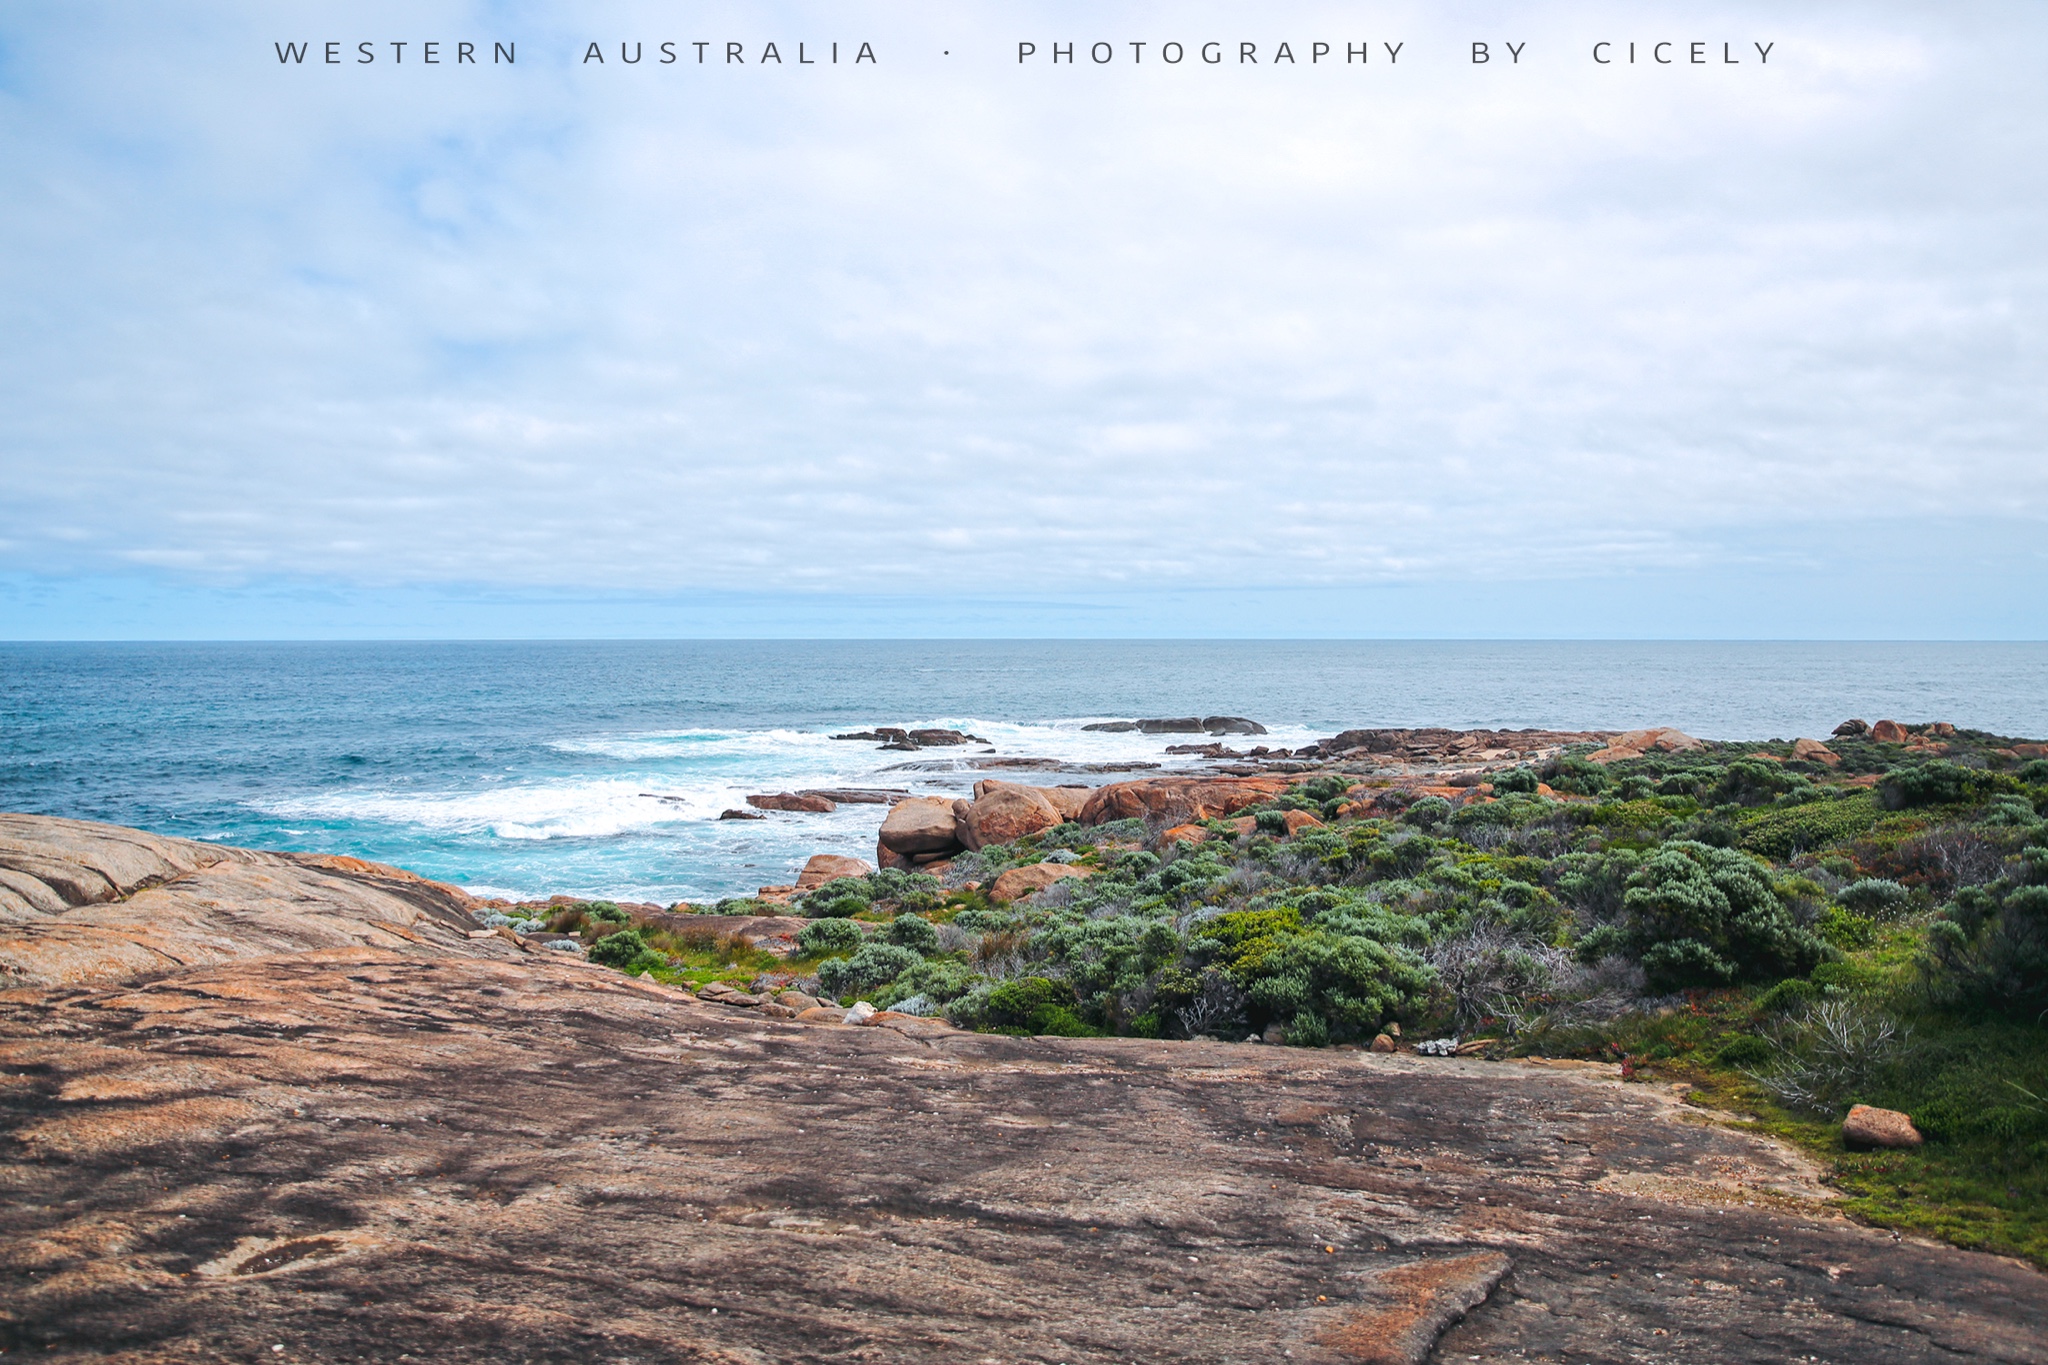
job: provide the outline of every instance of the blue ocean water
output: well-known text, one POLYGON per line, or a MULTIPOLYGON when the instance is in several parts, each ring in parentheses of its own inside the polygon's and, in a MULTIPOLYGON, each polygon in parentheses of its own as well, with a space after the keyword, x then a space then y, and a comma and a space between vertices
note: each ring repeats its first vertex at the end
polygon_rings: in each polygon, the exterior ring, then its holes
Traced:
POLYGON ((979 774, 951 769, 949 750, 910 755, 829 739, 831 733, 880 725, 960 727, 988 739, 1000 755, 1161 764, 1174 737, 1084 733, 1091 719, 1230 713, 1266 723, 1276 748, 1366 725, 1611 728, 1667 723, 1708 738, 1822 737, 1844 717, 1938 720, 2014 735, 2048 736, 2048 643, 1105 642, 1101 641, 687 642, 0 644, 0 808, 116 822, 171 834, 254 846, 357 854, 490 893, 699 901, 788 880, 812 851, 871 854, 881 806, 743 822, 716 819, 752 792, 854 784, 958 793, 979 774), (896 766, 938 759, 948 771, 896 766))

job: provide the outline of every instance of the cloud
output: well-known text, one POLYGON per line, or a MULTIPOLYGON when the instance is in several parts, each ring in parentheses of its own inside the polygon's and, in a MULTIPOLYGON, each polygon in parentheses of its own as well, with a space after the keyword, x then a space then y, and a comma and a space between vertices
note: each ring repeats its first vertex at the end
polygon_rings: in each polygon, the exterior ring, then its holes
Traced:
MULTIPOLYGON (((2048 519, 2042 343, 2048 103, 2027 58, 2048 32, 2038 6, 1504 5, 1284 5, 822 5, 312 4, 291 11, 250 3, 165 10, 86 4, 0 17, 0 496, 11 510, 0 570, 76 576, 665 593, 834 589, 848 593, 1272 589, 1732 573, 1755 545, 1843 544, 1908 512, 1962 528, 2048 519), (426 41, 516 39, 517 68, 279 65, 275 40, 426 41), (1591 43, 1671 40, 1774 44, 1769 63, 1595 67, 1591 43), (1260 64, 1089 63, 1086 43, 1257 41, 1260 64), (1398 64, 1272 66, 1274 43, 1401 41, 1398 64), (876 66, 761 67, 756 47, 873 41, 876 66), (578 62, 590 41, 682 44, 677 65, 578 62), (1082 43, 1076 65, 1015 61, 1021 38, 1082 43), (745 39, 751 62, 694 64, 691 41, 745 39), (1471 64, 1470 41, 1526 40, 1521 64, 1471 64)), ((2040 562, 2003 562, 2038 597, 2040 562)))

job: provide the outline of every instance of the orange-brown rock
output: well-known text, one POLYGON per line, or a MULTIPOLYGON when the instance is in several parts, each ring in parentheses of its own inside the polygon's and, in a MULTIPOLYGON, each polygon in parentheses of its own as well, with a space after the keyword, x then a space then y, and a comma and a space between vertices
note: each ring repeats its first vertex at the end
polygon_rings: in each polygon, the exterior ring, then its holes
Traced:
POLYGON ((745 798, 748 804, 759 809, 787 812, 810 813, 830 813, 836 810, 836 803, 830 799, 822 796, 785 792, 781 793, 749 795, 745 798))
POLYGON ((905 856, 921 854, 950 854, 960 848, 955 825, 955 802, 948 798, 910 798, 893 806, 884 820, 878 836, 878 849, 905 856))
POLYGON ((1844 1143, 1852 1147, 1902 1149, 1916 1148, 1922 1145, 1923 1138, 1907 1114, 1899 1111, 1858 1104, 1851 1107, 1842 1124, 1844 1143))
POLYGON ((1161 847, 1181 842, 1200 844, 1207 840, 1209 832, 1203 825, 1189 823, 1176 826, 1164 831, 1158 841, 1161 847))
POLYGON ((1614 737, 1601 749, 1586 755, 1591 762, 1605 763, 1644 756, 1649 753, 1687 752, 1703 749, 1703 742, 1674 728, 1660 727, 1628 731, 1614 737))
POLYGON ((495 940, 493 959, 355 947, 225 961, 144 984, 12 990, 0 998, 0 1061, 10 1139, 0 1150, 0 1329, 9 1355, 71 1361, 572 1361, 718 1362, 1231 1361, 1277 1365, 1397 1360, 2037 1361, 2048 1357, 2048 1279, 2016 1261, 1908 1240, 1840 1218, 1804 1158, 1761 1137, 1715 1125, 1605 1070, 1142 1039, 1017 1038, 964 1033, 910 1017, 863 1029, 774 1019, 495 940))
POLYGON ((1245 778, 1158 778, 1108 784, 1090 795, 1079 818, 1082 824, 1099 824, 1126 818, 1180 824, 1221 817, 1285 793, 1291 784, 1279 776, 1245 778))
POLYGON ((1888 719, 1879 721, 1870 729, 1870 736, 1874 741, 1889 743, 1905 743, 1910 737, 1909 733, 1903 725, 1888 719))
POLYGON ((1290 810, 1284 813, 1286 837, 1292 838, 1304 829, 1322 827, 1324 822, 1309 812, 1298 810, 1290 810))
POLYGON ((348 857, 256 852, 158 836, 116 827, 29 815, 0 814, 0 984, 47 985, 128 979, 228 960, 315 949, 369 946, 403 951, 516 954, 516 946, 497 936, 473 942, 475 901, 462 891, 400 870, 348 857))
POLYGON ((795 889, 799 892, 814 890, 836 879, 850 877, 855 878, 867 876, 875 870, 872 866, 860 859, 847 856, 820 853, 810 856, 796 881, 795 889))
POLYGON ((1061 812, 1036 788, 1001 783, 986 786, 978 798, 956 812, 955 837, 966 849, 975 850, 994 844, 1009 844, 1063 822, 1061 812))
POLYGON ((1816 762, 1831 766, 1840 764, 1840 757, 1824 743, 1808 738, 1800 738, 1793 741, 1791 757, 1796 761, 1816 762))
POLYGON ((997 876, 987 889, 989 899, 1001 904, 1021 899, 1061 880, 1088 875, 1086 870, 1065 864, 1051 863, 1038 863, 1010 869, 997 876))

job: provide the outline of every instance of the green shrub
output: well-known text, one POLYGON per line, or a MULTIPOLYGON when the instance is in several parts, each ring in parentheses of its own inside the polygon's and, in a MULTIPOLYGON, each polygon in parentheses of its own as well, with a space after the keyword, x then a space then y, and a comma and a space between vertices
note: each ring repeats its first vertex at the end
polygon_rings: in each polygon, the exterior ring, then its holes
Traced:
POLYGON ((1548 763, 1543 770, 1543 780, 1555 790, 1565 794, 1592 797, 1598 796, 1607 790, 1613 778, 1606 768, 1581 757, 1568 757, 1548 763))
POLYGON ((796 937, 797 948, 805 955, 812 956, 855 951, 866 941, 866 936, 859 926, 847 919, 834 917, 815 920, 799 931, 796 937))
POLYGON ((807 894, 801 904, 802 912, 813 918, 848 918, 871 911, 874 904, 867 878, 838 878, 807 894))
POLYGON ((1257 832, 1275 837, 1283 836, 1287 833, 1286 818, 1286 811, 1279 809, 1266 809, 1255 812, 1254 821, 1257 832))
MULTIPOLYGON (((2002 881, 1991 886, 1963 888, 1929 929, 1921 966, 1925 982, 1937 1003, 2037 1019, 2048 1010, 2048 884, 2015 885, 2002 881)), ((2029 848, 2028 855, 2043 855, 2033 866, 2048 864, 2048 851, 2029 848)))
POLYGON ((1623 900, 1628 940, 1654 987, 1670 990, 1696 986, 1720 986, 1746 979, 1765 979, 1805 973, 1827 953, 1824 945, 1797 925, 1778 897, 1766 871, 1747 855, 1694 842, 1680 841, 1663 845, 1630 876, 1623 900))
POLYGON ((1862 835, 1880 816, 1876 801, 1865 792, 1842 798, 1819 800, 1765 812, 1750 822, 1739 837, 1740 847, 1772 858, 1784 860, 1804 851, 1828 847, 1862 835))
POLYGON ((1836 899, 1846 909, 1871 919, 1892 918, 1905 908, 1909 895, 1906 888, 1891 880, 1876 878, 1865 878, 1849 885, 1840 892, 1836 899))
POLYGON ((1816 924, 1817 931, 1823 940, 1843 949, 1860 949, 1868 946, 1873 936, 1873 922, 1868 918, 1838 907, 1827 907, 1821 914, 1816 924))
POLYGON ((1421 799, 1408 806, 1401 814, 1400 819, 1405 823, 1419 827, 1431 827, 1442 823, 1449 818, 1451 811, 1450 803, 1442 797, 1430 796, 1421 799))
POLYGON ((883 933, 888 942, 911 950, 921 955, 928 955, 937 948, 938 931, 930 921, 917 915, 905 913, 897 916, 883 933))
POLYGON ((989 1025, 999 1030, 1033 1035, 1074 1036, 1092 1036, 1096 1033, 1074 1014, 1075 995, 1068 984, 1041 976, 1031 976, 1002 983, 991 990, 984 1008, 984 1018, 989 1025))
POLYGON ((1535 795, 1540 780, 1535 770, 1525 767, 1492 776, 1490 780, 1494 795, 1499 796, 1517 793, 1535 795))
POLYGON ((588 951, 590 961, 635 975, 668 966, 668 959, 650 948, 638 929, 623 929, 600 938, 588 951))
POLYGON ((1821 998, 1825 992, 1813 981, 1802 978, 1789 978, 1775 984, 1758 997, 1755 1007, 1761 1013, 1783 1013, 1798 1009, 1821 998))
POLYGON ((893 944, 869 941, 863 944, 850 957, 829 959, 819 965, 818 975, 821 986, 833 997, 862 993, 894 980, 899 975, 922 960, 917 953, 893 944))
POLYGON ((580 909, 586 920, 624 925, 630 922, 630 914, 615 903, 607 901, 589 901, 574 908, 580 909))
POLYGON ((1936 760, 1912 767, 1893 769, 1885 775, 1878 788, 1880 798, 1887 809, 1896 810, 1932 805, 1959 803, 1970 799, 1977 784, 1977 775, 1971 770, 1946 761, 1936 760))
POLYGON ((1788 771, 1780 764, 1761 759, 1739 759, 1726 767, 1708 799, 1714 804, 1731 803, 1744 806, 1766 805, 1779 796, 1811 785, 1804 776, 1788 771))
POLYGON ((1721 1065, 1744 1069, 1760 1066, 1770 1061, 1775 1051, 1769 1042, 1763 1038, 1753 1035, 1744 1034, 1735 1037, 1721 1047, 1715 1054, 1714 1060, 1721 1065))

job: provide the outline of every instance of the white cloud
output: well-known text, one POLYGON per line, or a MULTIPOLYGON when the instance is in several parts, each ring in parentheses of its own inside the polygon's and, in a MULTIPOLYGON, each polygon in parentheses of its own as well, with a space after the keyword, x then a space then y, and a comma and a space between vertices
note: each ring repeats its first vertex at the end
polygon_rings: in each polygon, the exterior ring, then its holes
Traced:
POLYGON ((311 4, 293 14, 251 3, 171 13, 84 5, 0 17, 0 489, 11 514, 0 569, 89 574, 134 564, 199 575, 599 588, 899 590, 907 574, 956 592, 1596 575, 1713 563, 1782 529, 1920 514, 1957 520, 2048 516, 2042 384, 2045 105, 2030 59, 2048 27, 2039 7, 1518 5, 1300 6, 748 6, 311 4), (1017 66, 1014 42, 1312 38, 1402 40, 1398 66, 1017 66), (730 36, 875 41, 876 68, 582 67, 581 44, 730 36), (517 37, 517 70, 278 67, 274 39, 517 37), (1770 65, 1593 68, 1592 41, 1772 40, 1770 65), (1464 43, 1525 33, 1526 67, 1471 66, 1464 43))

